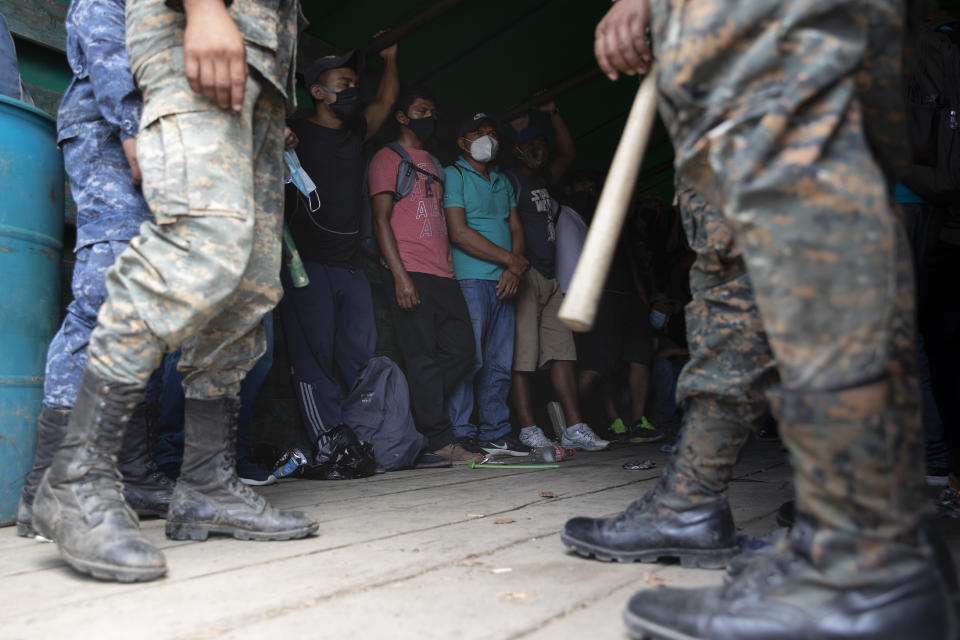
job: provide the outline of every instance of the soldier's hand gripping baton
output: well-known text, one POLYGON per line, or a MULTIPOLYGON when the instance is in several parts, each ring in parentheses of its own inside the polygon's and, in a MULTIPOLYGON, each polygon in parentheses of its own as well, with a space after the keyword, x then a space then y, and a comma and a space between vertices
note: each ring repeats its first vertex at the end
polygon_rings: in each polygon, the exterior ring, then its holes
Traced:
POLYGON ((586 240, 570 285, 559 312, 560 320, 574 331, 589 331, 593 326, 599 301, 625 219, 655 117, 657 100, 656 81, 656 64, 649 68, 638 90, 601 194, 586 240))

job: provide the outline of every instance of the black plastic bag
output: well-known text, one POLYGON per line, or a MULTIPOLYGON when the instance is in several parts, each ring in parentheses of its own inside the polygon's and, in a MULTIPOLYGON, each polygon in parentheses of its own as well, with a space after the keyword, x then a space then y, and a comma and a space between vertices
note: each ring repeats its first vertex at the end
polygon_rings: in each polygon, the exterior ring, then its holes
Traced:
POLYGON ((301 467, 298 474, 311 479, 332 480, 368 477, 375 474, 378 466, 372 446, 366 442, 360 441, 351 429, 346 424, 341 424, 329 431, 320 434, 307 464, 301 467))

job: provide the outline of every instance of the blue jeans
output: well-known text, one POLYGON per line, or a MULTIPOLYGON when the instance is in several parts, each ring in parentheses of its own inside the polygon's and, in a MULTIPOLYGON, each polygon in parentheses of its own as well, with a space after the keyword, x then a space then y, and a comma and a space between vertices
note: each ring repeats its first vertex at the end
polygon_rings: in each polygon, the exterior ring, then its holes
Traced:
POLYGON ((494 440, 508 435, 511 431, 508 397, 510 389, 515 327, 514 305, 511 300, 499 300, 496 295, 497 281, 470 279, 460 281, 460 287, 467 305, 474 334, 476 351, 475 356, 474 373, 467 376, 453 391, 448 401, 448 409, 455 437, 474 437, 480 441, 494 440), (477 412, 477 425, 470 422, 474 404, 474 382, 476 386, 477 412))
MULTIPOLYGON (((156 461, 159 466, 172 464, 179 466, 182 461, 184 434, 184 392, 182 384, 184 377, 177 369, 180 357, 180 349, 165 356, 162 366, 162 389, 160 395, 160 414, 158 420, 158 428, 159 434, 156 461)), ((274 342, 273 315, 271 311, 265 315, 263 320, 266 337, 267 350, 248 373, 241 385, 240 396, 241 405, 238 418, 237 449, 236 456, 239 461, 249 457, 251 447, 252 417, 252 409, 258 393, 272 366, 274 342)))

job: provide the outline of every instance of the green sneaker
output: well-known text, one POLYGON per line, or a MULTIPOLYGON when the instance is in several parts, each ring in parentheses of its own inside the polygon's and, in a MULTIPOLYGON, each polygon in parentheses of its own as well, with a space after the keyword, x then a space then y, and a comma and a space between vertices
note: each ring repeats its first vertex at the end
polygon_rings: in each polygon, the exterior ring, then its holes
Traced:
POLYGON ((660 441, 663 437, 663 433, 656 427, 648 421, 646 417, 643 417, 635 423, 630 430, 631 434, 629 441, 632 443, 646 443, 660 441))
POLYGON ((627 433, 628 429, 627 427, 621 418, 617 418, 609 427, 611 432, 618 435, 622 435, 627 433))

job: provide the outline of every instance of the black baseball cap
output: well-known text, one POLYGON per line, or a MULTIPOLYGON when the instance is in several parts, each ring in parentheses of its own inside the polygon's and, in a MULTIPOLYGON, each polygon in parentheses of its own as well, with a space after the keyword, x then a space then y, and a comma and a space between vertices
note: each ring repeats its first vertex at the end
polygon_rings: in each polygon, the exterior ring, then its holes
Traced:
POLYGON ((496 130, 499 126, 498 121, 494 118, 483 112, 478 112, 462 119, 460 123, 458 136, 463 137, 468 133, 478 130, 483 123, 487 122, 496 130))
POLYGON ((308 90, 317 82, 318 77, 325 72, 334 69, 346 67, 353 69, 359 77, 363 69, 364 61, 364 55, 357 49, 353 49, 340 55, 330 55, 322 57, 316 60, 308 67, 304 73, 305 84, 308 90))

